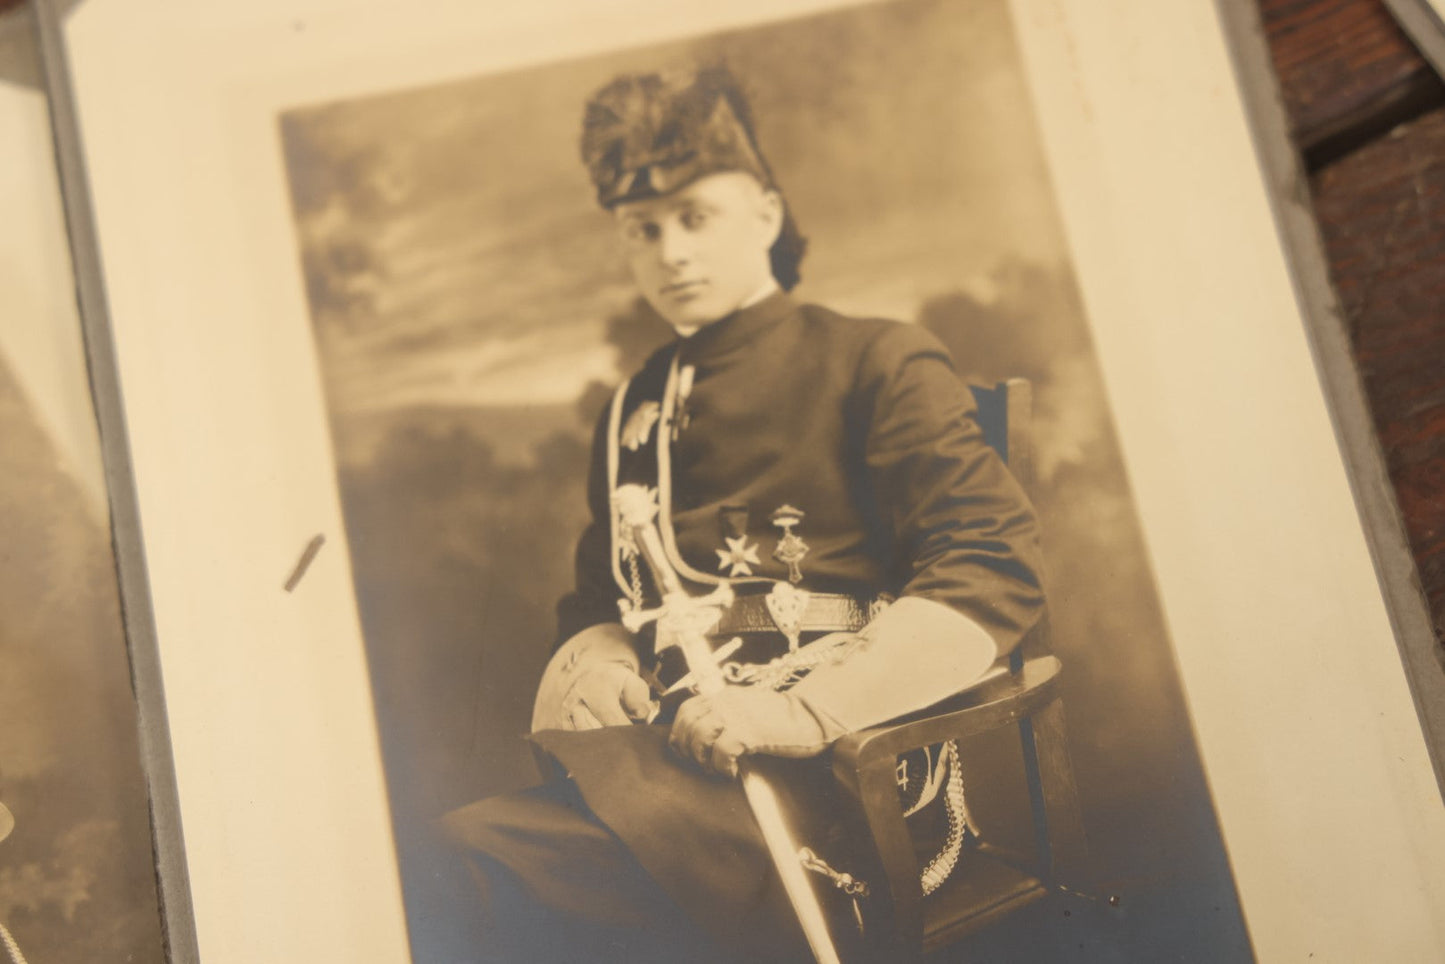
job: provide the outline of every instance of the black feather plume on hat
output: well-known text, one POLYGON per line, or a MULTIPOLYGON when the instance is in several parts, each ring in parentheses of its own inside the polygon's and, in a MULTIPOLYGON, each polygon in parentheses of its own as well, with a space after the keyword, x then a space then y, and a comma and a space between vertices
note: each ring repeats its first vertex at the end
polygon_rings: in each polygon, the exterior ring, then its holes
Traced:
POLYGON ((598 91, 586 106, 580 151, 603 206, 669 193, 702 176, 723 171, 743 171, 754 175, 767 187, 772 187, 772 177, 757 147, 750 109, 737 81, 724 66, 711 66, 688 75, 638 74, 620 76, 598 91))
MULTIPOLYGON (((715 64, 690 72, 625 74, 616 78, 595 93, 585 107, 580 152, 602 206, 609 209, 622 202, 666 195, 706 175, 729 170, 750 173, 767 189, 777 189, 773 175, 758 146, 752 112, 739 82, 725 65, 715 64)), ((775 278, 788 291, 800 280, 799 267, 807 245, 785 205, 784 227, 770 254, 775 278)))

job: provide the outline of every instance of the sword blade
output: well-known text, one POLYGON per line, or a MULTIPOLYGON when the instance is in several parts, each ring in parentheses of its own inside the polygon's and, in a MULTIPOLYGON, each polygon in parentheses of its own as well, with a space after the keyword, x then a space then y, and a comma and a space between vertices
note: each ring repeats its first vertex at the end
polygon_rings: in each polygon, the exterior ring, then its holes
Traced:
POLYGON ((840 964, 823 911, 800 860, 797 846, 792 837, 775 790, 763 775, 748 767, 745 761, 738 761, 742 787, 799 923, 817 964, 840 964))

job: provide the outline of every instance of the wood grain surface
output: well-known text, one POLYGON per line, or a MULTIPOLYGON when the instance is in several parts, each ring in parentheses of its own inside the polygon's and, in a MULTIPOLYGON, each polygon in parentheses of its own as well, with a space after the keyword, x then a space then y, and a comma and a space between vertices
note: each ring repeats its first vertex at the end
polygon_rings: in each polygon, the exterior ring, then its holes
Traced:
POLYGON ((1260 6, 1296 142, 1312 168, 1324 165, 1444 99, 1445 86, 1420 56, 1380 0, 1261 0, 1260 6))

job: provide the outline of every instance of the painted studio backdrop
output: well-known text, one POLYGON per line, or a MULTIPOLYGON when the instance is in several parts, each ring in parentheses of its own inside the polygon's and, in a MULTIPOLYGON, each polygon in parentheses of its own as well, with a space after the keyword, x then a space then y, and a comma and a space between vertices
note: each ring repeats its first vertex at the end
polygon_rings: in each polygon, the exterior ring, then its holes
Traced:
MULTIPOLYGON (((619 72, 723 59, 749 87, 763 149, 810 245, 797 297, 852 314, 892 317, 929 327, 951 348, 961 376, 978 383, 1022 375, 1035 383, 1036 500, 1043 522, 1055 647, 1065 666, 1065 705, 1091 852, 1097 911, 1064 921, 1025 916, 955 950, 991 959, 1034 959, 1058 951, 1085 960, 1248 960, 1249 947, 1199 762, 1042 156, 1022 69, 1003 0, 901 0, 642 49, 289 111, 279 118, 302 264, 327 395, 342 498, 417 960, 442 959, 430 941, 426 821, 485 794, 523 787, 537 780, 525 734, 536 684, 551 649, 556 599, 570 587, 573 548, 586 520, 584 487, 591 430, 613 387, 672 333, 637 302, 609 217, 597 208, 576 148, 585 97, 619 72)), ((983 835, 1017 833, 1023 792, 1010 796, 1006 752, 980 745, 970 766, 983 835)))

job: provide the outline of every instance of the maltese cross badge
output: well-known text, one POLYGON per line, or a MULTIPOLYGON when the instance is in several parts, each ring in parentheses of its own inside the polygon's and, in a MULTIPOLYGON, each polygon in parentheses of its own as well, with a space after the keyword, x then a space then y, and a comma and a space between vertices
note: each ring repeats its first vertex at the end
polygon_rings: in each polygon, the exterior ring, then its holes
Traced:
POLYGON ((746 533, 735 538, 725 537, 727 548, 715 550, 719 558, 718 570, 727 569, 729 577, 750 576, 753 572, 752 566, 761 564, 756 545, 748 544, 746 533))

